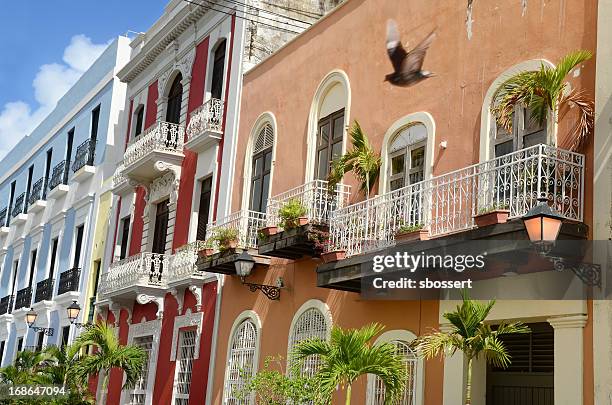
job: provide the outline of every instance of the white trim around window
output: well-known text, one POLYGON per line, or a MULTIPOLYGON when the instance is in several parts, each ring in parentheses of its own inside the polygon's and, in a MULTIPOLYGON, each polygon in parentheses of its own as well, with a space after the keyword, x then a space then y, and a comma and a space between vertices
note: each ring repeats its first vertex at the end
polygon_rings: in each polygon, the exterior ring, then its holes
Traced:
POLYGON ((202 332, 203 316, 203 312, 198 312, 192 313, 191 309, 187 309, 185 314, 180 316, 175 317, 173 331, 171 354, 170 361, 176 361, 179 334, 181 329, 195 326, 197 331, 195 350, 195 355, 194 359, 199 359, 200 344, 202 332))

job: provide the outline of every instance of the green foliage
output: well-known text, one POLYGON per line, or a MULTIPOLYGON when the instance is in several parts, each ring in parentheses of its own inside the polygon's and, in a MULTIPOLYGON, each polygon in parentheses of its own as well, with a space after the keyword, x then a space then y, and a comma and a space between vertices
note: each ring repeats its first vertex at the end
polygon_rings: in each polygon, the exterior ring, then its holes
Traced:
POLYGON ((328 177, 328 184, 330 192, 333 192, 342 179, 345 174, 352 171, 360 182, 360 190, 368 197, 371 190, 378 178, 381 164, 381 159, 379 154, 375 152, 359 123, 355 120, 353 125, 349 131, 352 142, 353 148, 342 156, 332 162, 330 173, 328 177))
POLYGON ((403 224, 397 229, 396 233, 400 234, 401 233, 409 233, 421 230, 424 228, 424 224, 420 223, 410 225, 408 224, 403 224))
POLYGON ((479 210, 479 215, 485 214, 496 211, 501 210, 508 210, 510 206, 506 203, 495 203, 488 206, 484 207, 479 210))
POLYGON ((321 366, 315 376, 317 387, 323 401, 330 403, 333 392, 337 389, 346 389, 347 397, 346 404, 350 404, 352 384, 362 375, 371 374, 378 376, 385 386, 385 403, 392 404, 401 397, 404 390, 407 376, 405 366, 394 345, 389 343, 371 344, 370 341, 384 329, 379 324, 371 324, 358 329, 344 329, 337 327, 332 328, 330 342, 315 337, 301 342, 295 348, 294 355, 296 359, 303 360, 310 356, 318 356, 321 366))
POLYGON ((577 66, 591 58, 591 52, 584 50, 579 50, 568 54, 560 61, 556 67, 548 67, 542 63, 540 69, 535 71, 521 71, 508 78, 495 93, 493 99, 492 111, 496 117, 498 124, 511 131, 515 106, 519 105, 531 108, 531 118, 541 124, 545 121, 549 113, 553 113, 554 121, 558 122, 560 111, 567 112, 570 107, 578 107, 579 117, 572 131, 572 142, 570 146, 570 150, 579 150, 582 146, 594 127, 594 102, 583 93, 575 90, 570 90, 569 84, 566 80, 567 75, 577 66))
POLYGON ((312 378, 300 376, 299 369, 293 368, 286 373, 283 369, 283 360, 282 356, 270 357, 265 358, 264 368, 253 376, 246 376, 247 382, 243 389, 236 395, 241 399, 246 399, 254 394, 256 399, 256 404, 269 405, 302 404, 313 401, 318 404, 317 395, 317 391, 315 388, 316 381, 312 378))
POLYGON ((472 361, 482 355, 487 362, 497 367, 505 368, 512 362, 500 337, 505 334, 520 333, 529 333, 530 329, 520 322, 508 323, 502 322, 495 330, 484 321, 495 304, 494 300, 487 303, 482 303, 469 299, 467 292, 462 292, 463 303, 458 306, 454 312, 448 312, 443 315, 449 322, 451 327, 449 332, 434 331, 430 334, 417 338, 414 343, 417 351, 427 358, 433 358, 441 355, 452 356, 458 351, 462 351, 468 362, 468 374, 466 384, 466 405, 471 404, 471 387, 472 361))
POLYGON ((298 219, 305 216, 307 212, 306 207, 302 204, 300 200, 295 198, 289 200, 284 204, 283 204, 279 210, 279 214, 280 220, 279 226, 286 230, 294 228, 298 226, 298 219))
POLYGON ((212 238, 212 244, 217 244, 221 252, 225 251, 229 249, 232 242, 237 242, 239 236, 238 229, 234 228, 217 228, 214 232, 212 238))

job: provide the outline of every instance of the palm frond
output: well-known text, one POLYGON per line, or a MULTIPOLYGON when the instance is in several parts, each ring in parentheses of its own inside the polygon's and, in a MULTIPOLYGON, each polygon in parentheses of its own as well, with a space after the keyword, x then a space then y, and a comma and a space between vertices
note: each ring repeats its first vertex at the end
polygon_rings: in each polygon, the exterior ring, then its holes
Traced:
POLYGON ((587 97, 585 93, 580 91, 573 91, 563 98, 563 103, 568 106, 562 110, 561 117, 563 117, 574 107, 578 109, 578 119, 572 129, 568 148, 572 151, 580 151, 584 145, 589 136, 594 131, 594 121, 595 117, 594 108, 594 103, 591 99, 587 97))

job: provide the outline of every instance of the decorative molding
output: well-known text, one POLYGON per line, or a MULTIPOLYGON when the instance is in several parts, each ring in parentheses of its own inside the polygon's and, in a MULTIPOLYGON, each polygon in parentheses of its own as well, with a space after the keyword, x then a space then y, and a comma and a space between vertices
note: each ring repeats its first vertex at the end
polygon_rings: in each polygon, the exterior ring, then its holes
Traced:
POLYGON ((175 63, 167 69, 158 77, 157 82, 159 99, 158 100, 158 105, 167 100, 166 93, 166 88, 170 77, 174 75, 175 72, 179 71, 182 77, 183 83, 185 81, 189 82, 191 80, 193 64, 195 57, 196 50, 195 47, 189 50, 182 58, 178 59, 175 56, 175 63), (160 99, 163 96, 165 100, 160 99))
MULTIPOLYGON (((108 307, 108 312, 112 313, 114 317, 114 321, 113 325, 116 327, 119 327, 119 323, 121 306, 117 303, 113 302, 111 302, 108 307)), ((108 319, 108 314, 107 316, 107 321, 108 319)))
POLYGON ((156 304, 158 309, 156 313, 156 317, 161 320, 163 318, 164 302, 164 298, 159 296, 143 294, 139 294, 136 299, 139 304, 144 305, 152 302, 156 304))
POLYGON ((550 318, 546 321, 555 329, 580 328, 584 328, 588 320, 588 316, 583 314, 578 315, 572 315, 560 317, 550 318))
POLYGON ((185 315, 175 317, 172 342, 171 355, 171 361, 176 361, 176 355, 178 343, 178 336, 180 329, 195 326, 197 330, 194 351, 194 359, 199 359, 200 343, 202 331, 203 317, 203 312, 197 312, 193 313, 188 309, 185 315))
POLYGON ((203 287, 200 285, 190 285, 188 288, 191 293, 193 294, 196 299, 196 311, 201 311, 202 305, 202 299, 203 287))
POLYGON ((182 313, 182 311, 184 303, 184 291, 180 291, 176 288, 174 288, 170 290, 170 292, 177 302, 178 308, 177 307, 177 312, 178 314, 182 313))
MULTIPOLYGON (((148 372, 146 386, 147 393, 146 400, 146 405, 152 404, 152 394, 155 381, 157 366, 157 362, 160 344, 161 329, 162 327, 160 319, 149 321, 143 321, 129 326, 128 337, 128 344, 133 344, 134 338, 148 336, 152 336, 153 340, 151 350, 149 353, 148 364, 148 372)), ((126 390, 122 390, 122 399, 121 403, 127 403, 125 396, 130 391, 126 390)))

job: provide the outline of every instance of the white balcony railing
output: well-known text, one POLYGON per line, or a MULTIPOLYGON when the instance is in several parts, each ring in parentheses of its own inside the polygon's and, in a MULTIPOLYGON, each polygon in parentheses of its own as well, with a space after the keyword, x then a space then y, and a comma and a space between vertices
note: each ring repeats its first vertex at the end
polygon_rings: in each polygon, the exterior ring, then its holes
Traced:
POLYGON ((113 189, 117 189, 125 186, 128 182, 128 178, 123 172, 125 168, 124 164, 120 163, 117 167, 114 173, 112 180, 112 187, 113 189))
POLYGON ((324 224, 328 224, 331 211, 343 208, 347 205, 350 194, 350 186, 341 184, 338 184, 333 192, 328 191, 328 182, 323 180, 314 180, 272 197, 268 198, 267 209, 267 224, 270 226, 276 226, 280 223, 279 211, 286 203, 292 200, 298 200, 306 209, 306 215, 311 223, 324 224))
POLYGON ((197 270, 196 262, 198 258, 198 252, 205 247, 205 241, 195 241, 178 248, 173 256, 170 266, 170 271, 168 275, 168 282, 171 283, 186 280, 194 276, 197 277, 202 277, 204 273, 197 270))
POLYGON ((99 291, 102 297, 107 297, 114 292, 119 292, 126 289, 139 286, 164 288, 167 283, 167 274, 171 266, 172 256, 170 255, 145 252, 132 256, 120 261, 111 264, 108 271, 101 275, 99 291))
POLYGON ((202 134, 206 131, 221 133, 222 129, 223 113, 223 102, 218 99, 210 99, 195 110, 190 115, 190 120, 187 129, 187 141, 191 141, 193 138, 202 134))
POLYGON ((395 233, 400 226, 422 224, 433 237, 473 228, 474 222, 473 217, 480 212, 495 207, 504 207, 510 211, 510 218, 520 217, 537 204, 538 195, 547 197, 551 207, 568 220, 583 221, 584 155, 571 152, 545 145, 536 145, 486 162, 474 165, 420 182, 335 211, 330 221, 330 249, 344 250, 350 256, 393 244, 395 233))
POLYGON ((141 134, 133 139, 128 145, 124 154, 123 164, 127 167, 131 165, 147 155, 155 151, 170 152, 177 152, 182 153, 184 141, 184 127, 180 125, 166 122, 160 121, 150 127, 141 134))
POLYGON ((245 249, 253 248, 257 248, 258 230, 266 226, 266 214, 248 210, 241 210, 230 215, 222 219, 207 225, 206 239, 211 241, 220 230, 235 229, 237 233, 237 247, 245 249))

